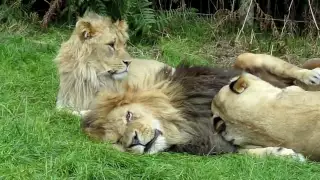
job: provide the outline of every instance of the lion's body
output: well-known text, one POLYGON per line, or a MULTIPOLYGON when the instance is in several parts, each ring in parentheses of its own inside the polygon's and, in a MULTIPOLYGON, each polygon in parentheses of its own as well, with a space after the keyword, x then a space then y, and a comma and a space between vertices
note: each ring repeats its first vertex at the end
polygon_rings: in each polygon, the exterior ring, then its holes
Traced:
POLYGON ((125 21, 118 21, 113 23, 109 18, 100 16, 93 13, 89 13, 78 20, 76 27, 69 40, 63 43, 55 60, 58 70, 60 81, 59 90, 57 98, 57 109, 66 108, 70 110, 77 111, 88 110, 92 101, 101 88, 106 89, 111 88, 116 80, 125 78, 128 74, 129 81, 136 82, 150 72, 165 66, 163 63, 153 60, 146 60, 132 59, 125 49, 125 44, 128 39, 127 26, 125 21), (127 68, 130 62, 130 70, 127 68))
MULTIPOLYGON (((136 131, 141 141, 147 141, 153 137, 153 133, 156 129, 162 132, 162 134, 153 145, 149 152, 152 153, 167 150, 178 152, 187 152, 195 154, 213 154, 223 152, 234 152, 235 148, 226 142, 213 131, 212 116, 210 109, 212 99, 219 89, 229 81, 229 79, 239 73, 232 70, 224 70, 215 68, 201 67, 177 67, 173 75, 170 69, 166 68, 157 73, 153 74, 154 78, 147 78, 143 86, 130 86, 125 90, 121 92, 109 93, 101 93, 95 107, 84 120, 84 130, 89 136, 115 143, 121 139, 125 147, 130 145, 132 138, 132 132, 136 131), (131 112, 135 118, 130 122, 125 121, 126 112, 131 112), (145 134, 149 136, 144 138, 145 134)), ((144 151, 139 148, 131 150, 141 153, 144 151)))
POLYGON ((314 160, 320 160, 320 145, 317 143, 320 138, 320 113, 319 109, 320 105, 320 91, 306 91, 297 86, 292 86, 282 89, 274 86, 250 74, 243 74, 237 80, 221 89, 214 99, 212 105, 212 110, 215 114, 223 119, 226 125, 226 140, 233 140, 234 144, 244 147, 249 146, 259 146, 263 147, 278 146, 292 149, 307 156, 314 160))

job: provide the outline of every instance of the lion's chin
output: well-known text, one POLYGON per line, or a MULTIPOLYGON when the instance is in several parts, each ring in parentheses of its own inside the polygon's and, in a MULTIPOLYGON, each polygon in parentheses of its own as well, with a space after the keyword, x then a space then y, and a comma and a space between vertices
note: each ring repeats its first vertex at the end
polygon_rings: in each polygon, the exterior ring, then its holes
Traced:
POLYGON ((122 71, 117 71, 110 74, 113 79, 117 80, 121 80, 127 77, 128 76, 129 66, 128 66, 122 71))
POLYGON ((128 75, 128 71, 126 70, 118 73, 116 73, 112 74, 112 78, 116 80, 121 80, 127 77, 128 75))

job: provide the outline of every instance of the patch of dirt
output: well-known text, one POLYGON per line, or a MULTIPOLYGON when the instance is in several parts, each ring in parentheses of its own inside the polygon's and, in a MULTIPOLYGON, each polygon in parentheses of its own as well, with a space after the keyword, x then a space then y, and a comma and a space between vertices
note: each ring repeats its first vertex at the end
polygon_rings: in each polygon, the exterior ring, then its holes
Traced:
POLYGON ((222 40, 224 41, 215 42, 211 42, 203 45, 203 46, 200 50, 201 54, 202 54, 216 66, 219 67, 231 67, 232 65, 235 61, 237 56, 241 54, 241 53, 248 52, 245 47, 240 44, 237 44, 231 41, 230 41, 222 40))

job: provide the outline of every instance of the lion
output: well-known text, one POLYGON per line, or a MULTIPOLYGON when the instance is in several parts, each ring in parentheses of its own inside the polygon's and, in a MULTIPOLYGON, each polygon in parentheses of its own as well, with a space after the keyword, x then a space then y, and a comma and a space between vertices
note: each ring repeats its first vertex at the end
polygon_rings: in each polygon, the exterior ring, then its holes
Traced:
POLYGON ((228 79, 240 73, 240 71, 228 70, 205 67, 189 67, 186 65, 182 65, 175 68, 175 73, 172 69, 165 67, 154 74, 154 78, 146 77, 143 83, 136 85, 131 85, 127 83, 119 83, 118 88, 113 91, 113 93, 101 91, 97 97, 94 106, 90 112, 84 117, 82 127, 85 133, 90 137, 97 140, 105 141, 122 146, 127 151, 136 151, 139 153, 154 153, 170 149, 170 151, 186 151, 197 154, 213 154, 220 153, 233 152, 237 149, 224 140, 216 133, 214 133, 211 118, 212 114, 210 108, 212 99, 219 89, 229 81, 228 79), (150 135, 151 139, 148 137, 143 136, 150 135), (135 138, 130 136, 135 134, 135 138))
MULTIPOLYGON (((82 127, 84 131, 89 137, 102 141, 106 141, 122 147, 122 150, 138 153, 155 153, 163 151, 186 152, 194 154, 208 154, 231 153, 237 152, 237 146, 232 146, 222 138, 218 134, 212 127, 214 127, 212 119, 211 102, 216 93, 225 85, 229 83, 230 78, 240 74, 241 71, 232 69, 224 69, 205 67, 197 67, 179 66, 172 72, 164 68, 159 72, 155 72, 152 79, 147 78, 143 86, 131 86, 127 84, 123 84, 112 93, 101 91, 98 96, 91 112, 86 115, 83 120, 82 127)), ((308 83, 313 85, 313 81, 319 82, 319 79, 312 77, 318 72, 313 70, 306 70, 298 68, 294 69, 298 71, 299 75, 294 74, 297 72, 291 72, 295 77, 308 83)), ((279 147, 269 147, 267 153, 277 155, 291 155, 295 157, 300 157, 300 155, 289 149, 283 148, 283 151, 278 151, 279 147)), ((270 62, 264 62, 259 64, 272 64, 264 68, 276 66, 281 66, 283 62, 277 59, 271 59, 270 62)), ((284 71, 280 68, 274 71, 275 74, 280 74, 284 71)), ((250 151, 251 154, 256 154, 256 151, 250 151)))
POLYGON ((86 112, 89 108, 92 101, 101 88, 107 89, 112 87, 115 81, 127 80, 130 82, 139 82, 140 79, 152 72, 162 68, 165 64, 155 60, 145 60, 132 58, 126 50, 126 43, 129 39, 128 32, 128 26, 125 20, 113 22, 109 17, 104 17, 89 11, 82 17, 78 19, 74 30, 70 38, 62 44, 57 56, 54 61, 57 66, 60 81, 56 104, 58 110, 64 109, 73 111, 73 113, 77 114, 83 111, 86 112))
POLYGON ((215 130, 221 134, 225 140, 245 149, 250 146, 255 146, 260 148, 260 154, 266 147, 279 146, 290 149, 296 152, 308 157, 312 160, 320 161, 320 146, 317 142, 320 138, 320 122, 319 124, 320 113, 319 109, 320 105, 320 91, 307 91, 298 86, 289 86, 285 88, 279 88, 249 73, 244 73, 238 77, 234 78, 229 85, 224 86, 214 98, 212 102, 212 111, 214 115, 216 123, 215 130))

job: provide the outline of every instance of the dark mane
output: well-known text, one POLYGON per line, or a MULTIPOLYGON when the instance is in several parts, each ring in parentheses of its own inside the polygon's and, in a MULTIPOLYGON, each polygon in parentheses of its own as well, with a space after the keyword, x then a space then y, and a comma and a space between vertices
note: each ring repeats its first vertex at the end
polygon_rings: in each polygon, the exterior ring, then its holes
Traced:
MULTIPOLYGON (((187 121, 189 126, 196 132, 193 136, 195 138, 185 145, 177 145, 169 149, 170 151, 179 152, 186 152, 194 154, 213 154, 227 152, 234 152, 235 148, 230 143, 226 142, 218 135, 214 133, 211 108, 211 103, 214 97, 222 87, 228 84, 231 78, 240 75, 241 71, 230 69, 215 68, 211 67, 197 66, 192 67, 192 66, 185 64, 179 65, 171 78, 172 85, 179 84, 183 87, 184 98, 179 97, 171 99, 173 104, 177 104, 176 108, 180 110, 187 121)), ((182 128, 186 126, 185 124, 176 124, 176 126, 182 128)), ((168 71, 164 67, 163 72, 168 71)))

